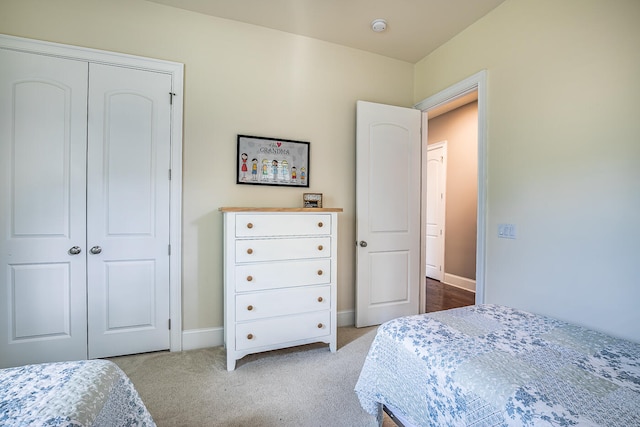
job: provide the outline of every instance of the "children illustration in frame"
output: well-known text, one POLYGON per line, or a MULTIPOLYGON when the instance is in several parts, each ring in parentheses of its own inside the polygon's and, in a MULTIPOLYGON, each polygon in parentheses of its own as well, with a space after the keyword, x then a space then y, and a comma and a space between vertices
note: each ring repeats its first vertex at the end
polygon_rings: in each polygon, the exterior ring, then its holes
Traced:
POLYGON ((243 184, 284 186, 303 187, 309 187, 309 152, 310 142, 242 135, 238 135, 237 142, 236 177, 236 184, 243 184))

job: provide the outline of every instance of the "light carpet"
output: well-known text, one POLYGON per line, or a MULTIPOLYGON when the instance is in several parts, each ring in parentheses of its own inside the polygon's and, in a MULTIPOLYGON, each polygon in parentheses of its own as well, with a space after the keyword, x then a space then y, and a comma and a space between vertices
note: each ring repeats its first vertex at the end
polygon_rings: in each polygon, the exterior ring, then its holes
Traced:
MULTIPOLYGON (((362 365, 375 334, 375 327, 368 328, 338 327, 338 350, 332 354, 326 344, 314 344, 246 356, 237 362, 235 371, 227 372, 225 349, 220 347, 171 353, 163 352, 111 358, 131 379, 158 426, 206 426, 243 427, 298 426, 303 427, 328 426, 363 427, 376 425, 375 418, 362 410, 354 390, 362 365)), ((385 420, 385 426, 392 425, 385 420)))

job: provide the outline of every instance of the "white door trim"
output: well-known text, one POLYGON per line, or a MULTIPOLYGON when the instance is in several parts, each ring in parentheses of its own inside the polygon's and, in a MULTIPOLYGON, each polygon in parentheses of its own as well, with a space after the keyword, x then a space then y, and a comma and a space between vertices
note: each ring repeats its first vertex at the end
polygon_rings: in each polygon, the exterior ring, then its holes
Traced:
POLYGON ((182 235, 181 230, 182 194, 182 145, 183 87, 184 65, 180 63, 100 50, 17 37, 0 34, 0 47, 14 50, 111 65, 116 65, 170 74, 172 78, 172 91, 171 156, 170 237, 170 306, 171 328, 170 334, 171 342, 170 347, 171 351, 182 351, 182 320, 181 245, 182 235))
MULTIPOLYGON (((486 249, 487 218, 486 213, 487 181, 487 127, 486 123, 487 117, 487 70, 481 71, 416 104, 415 108, 423 111, 423 145, 427 140, 427 126, 428 114, 430 110, 466 95, 476 90, 478 91, 478 190, 477 223, 476 272, 476 304, 483 303, 485 299, 486 249)), ((421 286, 420 307, 420 312, 424 312, 426 308, 426 278, 421 286)), ((422 224, 425 223, 426 214, 423 201, 422 206, 422 224)), ((424 252, 422 257, 421 268, 426 271, 424 252)), ((425 174, 423 170, 423 186, 425 182, 425 174)), ((423 156, 426 156, 426 150, 423 150, 423 156)), ((420 245, 424 251, 425 244, 420 245)), ((421 276, 426 277, 426 273, 421 276)))

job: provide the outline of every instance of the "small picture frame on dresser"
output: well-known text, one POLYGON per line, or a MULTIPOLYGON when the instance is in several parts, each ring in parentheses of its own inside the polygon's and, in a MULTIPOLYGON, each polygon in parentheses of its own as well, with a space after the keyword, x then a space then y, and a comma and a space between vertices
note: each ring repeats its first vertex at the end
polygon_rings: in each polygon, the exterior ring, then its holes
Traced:
POLYGON ((303 196, 303 207, 306 208, 322 208, 322 200, 323 196, 322 193, 304 193, 303 196))

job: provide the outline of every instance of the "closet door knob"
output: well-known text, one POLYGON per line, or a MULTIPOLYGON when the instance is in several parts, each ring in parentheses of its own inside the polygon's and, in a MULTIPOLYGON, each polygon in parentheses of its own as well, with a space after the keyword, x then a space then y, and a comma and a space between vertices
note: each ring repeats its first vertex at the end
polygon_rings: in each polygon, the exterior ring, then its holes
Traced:
POLYGON ((102 249, 100 246, 95 246, 90 249, 90 253, 95 255, 101 253, 102 249))
POLYGON ((68 251, 69 254, 72 255, 76 255, 81 253, 81 248, 78 246, 72 246, 68 251))

